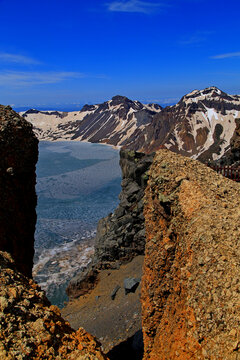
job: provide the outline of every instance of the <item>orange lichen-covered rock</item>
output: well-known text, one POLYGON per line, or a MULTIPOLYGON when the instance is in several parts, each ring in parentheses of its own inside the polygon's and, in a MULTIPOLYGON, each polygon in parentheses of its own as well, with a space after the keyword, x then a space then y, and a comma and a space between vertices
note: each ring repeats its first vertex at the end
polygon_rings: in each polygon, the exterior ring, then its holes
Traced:
POLYGON ((108 358, 101 351, 100 345, 94 337, 81 328, 75 332, 70 326, 61 316, 60 311, 57 307, 50 304, 41 288, 30 279, 26 277, 16 270, 15 264, 9 254, 5 252, 0 252, 0 360, 41 359, 64 360, 68 359, 75 360, 103 360, 108 358))
POLYGON ((142 290, 142 308, 145 360, 154 360, 235 359, 240 358, 240 269, 239 265, 240 253, 240 185, 219 175, 199 162, 174 154, 167 150, 161 150, 156 155, 149 174, 149 180, 145 195, 146 249, 142 290))

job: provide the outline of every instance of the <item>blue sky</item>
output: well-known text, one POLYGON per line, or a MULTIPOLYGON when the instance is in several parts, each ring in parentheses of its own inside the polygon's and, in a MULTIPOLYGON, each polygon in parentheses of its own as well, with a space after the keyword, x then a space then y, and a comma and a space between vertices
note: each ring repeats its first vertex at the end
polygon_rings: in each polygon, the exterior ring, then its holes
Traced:
POLYGON ((173 103, 177 102, 181 96, 195 89, 199 89, 214 85, 231 94, 240 94, 240 31, 239 18, 240 4, 239 0, 152 0, 148 1, 132 0, 90 0, 86 1, 74 0, 0 0, 0 104, 12 104, 16 107, 58 108, 62 106, 74 108, 85 103, 98 103, 109 99, 116 94, 124 95, 144 102, 173 103))

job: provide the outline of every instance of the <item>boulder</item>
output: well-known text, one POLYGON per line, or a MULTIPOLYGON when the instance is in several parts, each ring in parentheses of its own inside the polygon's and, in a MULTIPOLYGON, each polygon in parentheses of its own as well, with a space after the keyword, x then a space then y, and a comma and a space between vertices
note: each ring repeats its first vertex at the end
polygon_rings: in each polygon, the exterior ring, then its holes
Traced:
POLYGON ((124 283, 125 295, 129 294, 130 292, 134 293, 136 290, 140 282, 140 279, 130 278, 126 278, 125 280, 124 278, 124 283))
POLYGON ((118 291, 121 287, 118 285, 117 285, 112 292, 110 296, 112 300, 114 300, 118 291))

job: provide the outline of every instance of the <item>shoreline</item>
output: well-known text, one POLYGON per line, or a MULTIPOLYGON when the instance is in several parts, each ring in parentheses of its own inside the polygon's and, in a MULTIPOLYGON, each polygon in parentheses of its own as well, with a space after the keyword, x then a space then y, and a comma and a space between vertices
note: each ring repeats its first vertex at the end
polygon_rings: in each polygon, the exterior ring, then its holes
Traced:
POLYGON ((109 148, 96 147, 91 143, 77 141, 50 141, 42 140, 39 144, 39 161, 37 167, 38 176, 37 181, 38 204, 37 211, 38 220, 36 225, 35 242, 34 278, 47 292, 49 299, 53 304, 63 306, 63 291, 63 282, 66 289, 70 280, 79 272, 81 268, 87 266, 93 253, 94 243, 91 237, 95 238, 98 221, 113 211, 118 203, 118 196, 120 192, 121 173, 119 166, 119 153, 109 148), (58 285, 62 286, 55 296, 54 292, 58 285), (57 171, 52 173, 55 162, 57 166, 57 171), (89 249, 88 242, 92 243, 89 249))
POLYGON ((120 151, 122 147, 120 146, 107 143, 101 142, 97 143, 93 142, 90 142, 86 140, 70 139, 62 139, 64 138, 52 140, 42 139, 38 138, 39 142, 49 142, 53 143, 58 142, 71 142, 71 141, 75 142, 90 143, 88 144, 103 145, 108 146, 116 150, 120 151))

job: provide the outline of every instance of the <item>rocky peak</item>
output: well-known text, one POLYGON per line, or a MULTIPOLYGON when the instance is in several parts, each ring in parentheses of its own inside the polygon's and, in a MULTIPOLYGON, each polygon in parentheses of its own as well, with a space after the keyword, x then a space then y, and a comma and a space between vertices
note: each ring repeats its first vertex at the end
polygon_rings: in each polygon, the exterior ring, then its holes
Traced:
POLYGON ((25 111, 23 115, 22 116, 24 117, 29 114, 36 114, 40 113, 40 111, 36 109, 30 109, 26 111, 25 111))
POLYGON ((83 112, 88 111, 94 111, 96 109, 96 105, 91 105, 86 104, 82 107, 81 111, 83 112))
POLYGON ((143 108, 143 104, 138 101, 135 101, 131 100, 124 96, 116 95, 118 96, 114 96, 110 102, 109 100, 109 104, 110 108, 112 108, 116 107, 120 109, 124 109, 127 111, 129 111, 131 109, 135 111, 140 110, 143 108))
POLYGON ((225 108, 227 105, 227 103, 232 102, 236 102, 236 105, 240 105, 240 97, 237 95, 229 95, 221 90, 214 86, 206 88, 203 90, 195 90, 188 94, 182 97, 181 99, 177 105, 180 106, 184 105, 185 106, 190 106, 198 104, 199 105, 203 104, 207 107, 214 107, 218 109, 219 108, 219 104, 224 104, 225 108))
POLYGON ((113 97, 112 98, 110 102, 111 105, 114 106, 124 103, 128 102, 126 103, 133 102, 125 96, 117 95, 113 97))
POLYGON ((197 99, 195 100, 202 99, 208 97, 208 98, 211 97, 211 98, 218 97, 224 94, 226 94, 225 93, 221 91, 221 90, 214 86, 213 86, 200 90, 194 90, 191 92, 183 96, 181 100, 179 101, 186 101, 189 99, 197 99))
POLYGON ((156 103, 150 103, 146 104, 146 107, 151 110, 156 111, 158 112, 162 110, 163 108, 162 106, 156 103))

